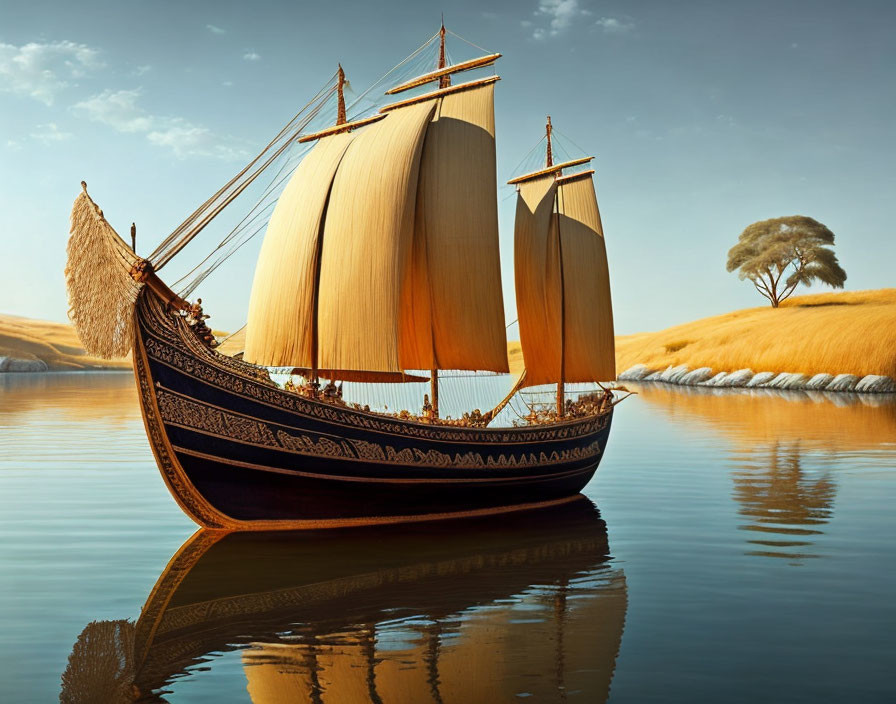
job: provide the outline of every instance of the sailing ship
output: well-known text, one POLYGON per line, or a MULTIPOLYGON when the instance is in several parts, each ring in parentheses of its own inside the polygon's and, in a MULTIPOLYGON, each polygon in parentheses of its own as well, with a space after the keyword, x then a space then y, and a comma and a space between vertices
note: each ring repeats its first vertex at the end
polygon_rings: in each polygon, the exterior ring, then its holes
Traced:
POLYGON ((595 703, 607 700, 626 619, 627 589, 624 572, 609 561, 606 527, 592 503, 583 497, 576 502, 544 511, 545 522, 534 523, 523 513, 499 522, 487 518, 458 523, 434 523, 417 534, 397 526, 281 533, 198 531, 173 556, 148 596, 137 621, 101 621, 88 624, 75 645, 62 678, 62 702, 102 701, 111 704, 159 700, 187 674, 201 679, 203 691, 229 692, 210 659, 238 649, 245 681, 238 677, 233 686, 257 704, 280 702, 516 702, 521 691, 550 702, 565 694, 595 703))
POLYGON ((524 370, 503 402, 482 414, 477 408, 458 419, 443 418, 439 408, 439 370, 509 373, 498 236, 494 101, 496 75, 455 83, 457 73, 493 68, 500 53, 448 64, 444 26, 425 45, 439 46, 437 68, 391 86, 385 96, 412 95, 380 106, 375 114, 348 119, 343 68, 253 161, 184 221, 147 257, 137 256, 134 225, 130 245, 117 234, 84 188, 74 203, 66 273, 72 319, 87 350, 101 356, 121 356, 131 350, 147 434, 165 483, 187 516, 207 528, 272 530, 414 521, 530 509, 571 501, 592 478, 607 443, 615 399, 611 390, 594 384, 615 379, 612 309, 604 238, 588 157, 554 162, 549 118, 544 164, 509 181, 518 189, 515 232, 515 280, 524 370), (310 146, 281 193, 269 221, 254 274, 243 353, 232 357, 219 352, 200 305, 165 284, 157 273, 281 155, 297 145, 310 146), (409 384, 425 380, 432 384, 419 412, 385 413, 342 400, 336 383, 409 384), (531 408, 514 424, 494 422, 521 389, 555 387, 550 409, 531 408), (271 368, 287 368, 304 379, 297 390, 290 380, 283 389, 271 380, 271 368), (309 132, 309 124, 336 100, 336 124, 309 132), (591 393, 573 399, 567 384, 590 384, 591 393))

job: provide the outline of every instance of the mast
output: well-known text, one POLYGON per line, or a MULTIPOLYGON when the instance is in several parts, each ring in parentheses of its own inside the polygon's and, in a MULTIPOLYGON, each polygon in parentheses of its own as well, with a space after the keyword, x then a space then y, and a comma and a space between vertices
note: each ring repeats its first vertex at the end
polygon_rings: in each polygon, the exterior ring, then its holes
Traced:
MULTIPOLYGON (((438 394, 439 390, 438 373, 438 368, 434 367, 431 370, 431 394, 432 418, 439 418, 439 409, 438 394)), ((443 18, 442 20, 439 32, 439 54, 437 66, 438 71, 446 68, 446 60, 445 43, 446 31, 443 18)), ((450 74, 446 74, 439 77, 439 89, 448 88, 451 84, 450 74)))
POLYGON ((549 168, 553 166, 552 141, 552 126, 550 117, 548 114, 546 125, 546 137, 547 141, 546 154, 546 159, 545 168, 549 168))
POLYGON ((565 384, 616 378, 615 368, 612 311, 606 250, 593 179, 593 169, 566 174, 575 166, 584 166, 592 157, 560 161, 554 150, 552 122, 544 124, 548 147, 544 163, 551 164, 509 180, 519 188, 514 236, 516 291, 521 343, 527 374, 523 386, 556 385, 556 412, 565 415, 565 384))
POLYGON ((346 110, 344 94, 345 74, 340 62, 338 65, 337 80, 337 98, 338 102, 337 113, 337 117, 336 126, 346 124, 346 110))
MULTIPOLYGON (((560 377, 557 384, 556 403, 558 417, 562 417, 564 413, 565 355, 565 286, 563 274, 563 262, 562 239, 560 235, 560 223, 559 190, 555 194, 556 205, 555 210, 557 237, 557 243, 559 258, 560 295, 560 377)), ((552 137, 552 125, 550 116, 548 114, 546 124, 546 159, 545 168, 553 168, 552 137)), ((558 177, 563 171, 557 171, 558 177)))

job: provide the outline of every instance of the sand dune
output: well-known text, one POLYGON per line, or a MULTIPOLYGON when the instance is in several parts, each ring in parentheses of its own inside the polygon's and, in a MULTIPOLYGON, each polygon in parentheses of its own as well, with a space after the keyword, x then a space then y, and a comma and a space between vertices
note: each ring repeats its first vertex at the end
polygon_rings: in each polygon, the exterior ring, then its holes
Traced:
POLYGON ((67 324, 36 320, 9 315, 0 315, 0 359, 31 361, 35 370, 39 370, 40 365, 36 362, 44 362, 48 371, 78 371, 102 369, 129 369, 131 364, 129 359, 104 360, 87 355, 83 348, 73 327, 67 324))

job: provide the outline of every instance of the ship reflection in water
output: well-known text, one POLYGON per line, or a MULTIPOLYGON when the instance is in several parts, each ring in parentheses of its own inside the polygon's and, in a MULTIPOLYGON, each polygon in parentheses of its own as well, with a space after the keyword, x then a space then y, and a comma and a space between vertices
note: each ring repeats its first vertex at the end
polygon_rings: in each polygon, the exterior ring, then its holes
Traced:
POLYGON ((889 439, 896 438, 896 401, 891 394, 882 395, 807 391, 781 391, 768 389, 736 390, 644 384, 636 384, 640 397, 653 406, 661 408, 676 422, 686 424, 698 421, 701 426, 722 432, 730 441, 730 462, 733 466, 733 496, 739 505, 738 514, 747 520, 739 528, 750 533, 748 554, 766 557, 786 558, 799 565, 803 559, 823 556, 815 549, 813 538, 821 535, 832 517, 837 490, 836 467, 846 454, 860 462, 863 453, 878 451, 889 439))
POLYGON ((201 664, 220 654, 239 649, 249 696, 254 703, 305 702, 349 703, 358 702, 508 702, 532 695, 536 701, 604 702, 608 696, 626 616, 627 594, 624 573, 610 562, 605 524, 591 502, 584 498, 561 507, 499 519, 297 533, 196 533, 173 557, 153 588, 137 622, 91 622, 73 648, 63 679, 62 701, 163 701, 168 684, 188 672, 198 678, 214 678, 215 666, 205 673, 201 664))

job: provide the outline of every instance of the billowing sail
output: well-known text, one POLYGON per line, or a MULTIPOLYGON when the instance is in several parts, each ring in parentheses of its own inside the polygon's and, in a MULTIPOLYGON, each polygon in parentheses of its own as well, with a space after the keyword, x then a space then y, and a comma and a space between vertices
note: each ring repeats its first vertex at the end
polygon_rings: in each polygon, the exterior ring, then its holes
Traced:
POLYGON ((416 203, 413 264, 407 289, 407 315, 404 333, 405 352, 402 356, 406 368, 508 371, 500 265, 497 209, 494 110, 494 82, 451 93, 438 99, 436 111, 427 130, 422 154, 416 203))
POLYGON ((316 273, 319 260, 321 228, 328 196, 338 166, 354 135, 347 132, 320 140, 298 166, 282 194, 271 217, 256 267, 249 307, 244 357, 246 361, 262 365, 312 367, 313 332, 312 328, 316 291, 316 273))
POLYGON ((590 172, 555 179, 553 173, 520 181, 515 230, 515 258, 517 302, 521 344, 526 370, 525 384, 531 386, 549 383, 615 380, 615 349, 607 257, 598 207, 590 172))
POLYGON ((331 191, 325 220, 320 273, 318 315, 319 366, 326 369, 401 372, 404 368, 400 355, 400 344, 402 288, 409 266, 419 165, 424 136, 435 107, 433 103, 421 103, 393 111, 384 119, 368 127, 354 138, 340 163, 331 191))

